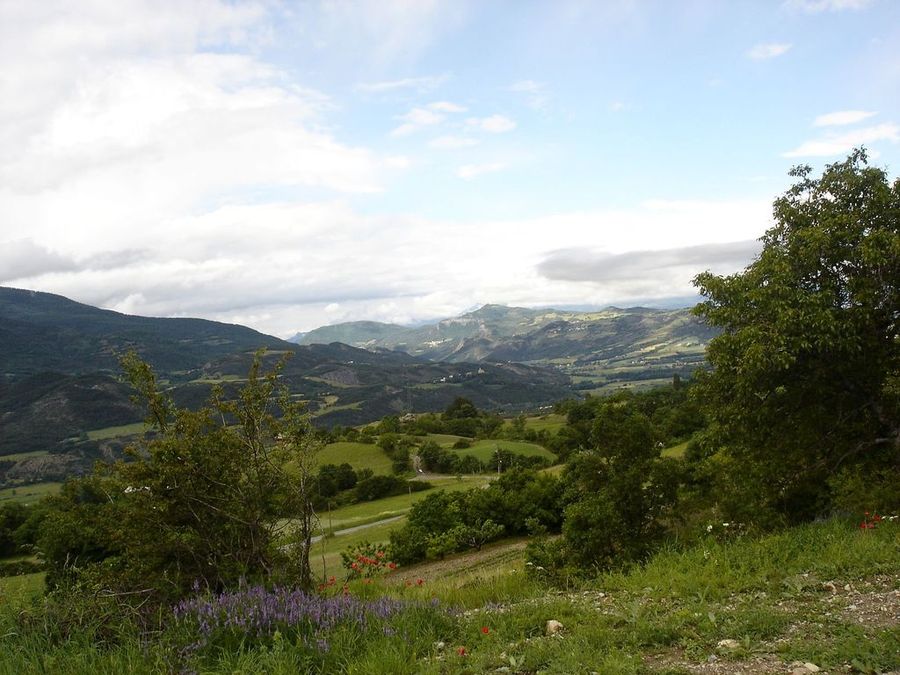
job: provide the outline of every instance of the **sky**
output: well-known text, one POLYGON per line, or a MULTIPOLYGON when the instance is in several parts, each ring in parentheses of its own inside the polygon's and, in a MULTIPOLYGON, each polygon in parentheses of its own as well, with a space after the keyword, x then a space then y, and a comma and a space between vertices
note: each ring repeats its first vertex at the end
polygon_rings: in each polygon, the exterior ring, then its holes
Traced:
POLYGON ((0 285, 48 291, 119 312, 157 316, 192 316, 243 324, 283 338, 325 324, 361 319, 407 323, 451 316, 487 303, 534 307, 669 306, 693 302, 692 278, 703 270, 732 274, 751 262, 771 221, 771 201, 790 185, 789 168, 804 163, 818 171, 862 144, 892 178, 900 174, 900 3, 894 0, 662 1, 384 0, 279 2, 275 0, 0 0, 0 285))

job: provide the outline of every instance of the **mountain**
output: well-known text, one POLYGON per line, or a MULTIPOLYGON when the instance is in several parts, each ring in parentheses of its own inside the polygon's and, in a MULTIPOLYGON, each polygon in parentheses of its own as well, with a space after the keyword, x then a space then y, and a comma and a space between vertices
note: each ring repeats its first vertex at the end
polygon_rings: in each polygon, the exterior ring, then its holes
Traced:
POLYGON ((684 375, 703 365, 706 345, 715 332, 691 314, 689 309, 611 308, 593 312, 581 312, 486 305, 478 310, 419 327, 408 327, 370 322, 353 322, 318 328, 303 335, 300 344, 313 344, 323 339, 339 338, 351 345, 364 348, 401 350, 413 355, 438 361, 491 363, 518 362, 560 369, 575 377, 588 389, 626 380, 658 380, 676 373, 684 375))
POLYGON ((118 355, 132 348, 153 366, 161 383, 178 405, 195 409, 206 402, 214 385, 223 388, 226 398, 236 394, 259 347, 265 347, 264 366, 269 367, 288 355, 280 378, 295 398, 306 400, 318 426, 364 424, 391 414, 444 410, 458 395, 470 398, 480 409, 515 411, 548 404, 574 394, 568 375, 532 365, 451 363, 435 362, 394 350, 357 348, 343 343, 296 345, 240 326, 195 319, 173 319, 130 316, 81 304, 57 295, 0 287, 0 486, 38 480, 52 480, 89 470, 95 460, 118 456, 129 436, 142 432, 143 411, 131 401, 131 390, 119 377, 118 355))
POLYGON ((170 374, 197 369, 210 360, 239 351, 255 350, 261 347, 294 350, 291 344, 243 326, 190 318, 156 318, 127 315, 82 304, 54 294, 4 287, 0 287, 0 376, 8 380, 15 380, 46 371, 70 374, 118 372, 118 356, 133 348, 159 371, 170 374))

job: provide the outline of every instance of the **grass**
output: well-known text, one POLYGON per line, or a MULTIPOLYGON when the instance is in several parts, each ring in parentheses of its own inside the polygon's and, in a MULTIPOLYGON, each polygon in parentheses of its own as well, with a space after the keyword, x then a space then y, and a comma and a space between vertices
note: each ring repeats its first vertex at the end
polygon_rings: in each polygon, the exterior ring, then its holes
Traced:
POLYGON ((0 606, 21 606, 41 594, 44 588, 44 572, 8 577, 0 577, 0 606))
POLYGON ((566 425, 567 419, 565 415, 555 414, 549 414, 536 417, 527 417, 525 423, 526 430, 533 430, 537 432, 542 431, 547 431, 550 433, 555 433, 566 425))
POLYGON ((25 504, 33 503, 46 496, 58 493, 62 483, 58 482, 47 482, 0 489, 0 503, 7 502, 17 502, 25 504))
POLYGON ((142 434, 148 430, 147 425, 143 422, 131 423, 133 424, 109 427, 88 431, 87 435, 90 440, 102 440, 112 438, 142 434))
POLYGON ((0 461, 19 461, 33 458, 46 456, 50 454, 49 451, 41 450, 18 453, 0 456, 0 461))
MULTIPOLYGON (((449 615, 411 610, 394 621, 391 634, 329 634, 328 663, 309 661, 302 643, 246 639, 228 649, 208 651, 204 659, 176 668, 204 672, 480 673, 506 669, 510 672, 587 673, 789 672, 791 661, 809 661, 829 672, 883 672, 900 669, 900 632, 895 614, 900 581, 900 524, 885 522, 874 531, 862 531, 852 522, 830 520, 766 536, 723 542, 710 538, 687 550, 663 550, 642 566, 604 574, 571 589, 553 588, 524 571, 518 542, 500 542, 482 551, 411 568, 368 585, 352 581, 350 592, 361 597, 389 596, 427 602, 433 598, 466 611, 449 615), (550 618, 563 623, 557 635, 547 636, 544 627, 550 618), (400 583, 411 575, 423 579, 422 585, 400 583), (724 639, 735 640, 735 648, 718 647, 724 639)), ((72 672, 77 673, 156 672, 174 669, 163 642, 141 643, 134 635, 94 644, 90 627, 74 628, 65 641, 50 638, 38 616, 22 622, 19 607, 0 602, 0 673, 72 672)), ((0 580, 0 593, 17 584, 19 598, 27 598, 40 584, 40 574, 28 579, 0 580)), ((326 568, 339 549, 346 542, 326 541, 326 568)), ((358 536, 379 542, 388 531, 374 529, 358 536)))
POLYGON ((434 442, 441 447, 446 449, 452 447, 454 443, 460 440, 466 440, 471 441, 471 439, 462 436, 447 434, 427 434, 426 440, 434 442))
POLYGON ((349 547, 366 541, 375 544, 387 544, 389 540, 389 535, 392 530, 404 524, 405 518, 382 525, 375 525, 343 536, 327 537, 313 544, 310 561, 313 573, 318 578, 333 576, 343 579, 346 573, 341 564, 340 553, 349 547))
MULTIPOLYGON (((391 530, 401 527, 405 521, 405 517, 385 524, 376 524, 351 533, 333 536, 332 532, 379 522, 386 519, 405 516, 414 503, 427 495, 440 489, 454 491, 468 489, 486 484, 491 478, 484 476, 465 476, 460 479, 453 477, 433 480, 434 488, 428 490, 345 506, 329 511, 323 511, 318 514, 322 530, 330 534, 313 546, 313 573, 322 573, 323 557, 326 574, 338 576, 342 573, 340 562, 340 552, 352 545, 365 541, 376 543, 386 543, 391 530)), ((289 520, 285 524, 289 526, 289 520)))
POLYGON ((660 456, 679 459, 683 458, 688 445, 690 441, 686 441, 671 447, 663 449, 660 456))
POLYGON ((341 529, 405 514, 416 501, 439 489, 454 491, 463 490, 483 485, 491 480, 492 476, 477 475, 471 476, 436 478, 428 480, 434 485, 432 489, 389 497, 369 502, 363 502, 342 507, 332 510, 329 515, 327 511, 319 513, 321 523, 325 528, 341 529))
POLYGON ((317 465, 349 463, 355 470, 370 469, 376 474, 390 474, 392 470, 392 464, 390 459, 381 448, 373 444, 369 444, 350 442, 337 442, 326 445, 317 455, 317 465))
POLYGON ((540 456, 552 461, 556 459, 555 455, 540 445, 519 441, 495 440, 482 440, 474 443, 470 448, 455 450, 459 454, 473 456, 483 462, 488 462, 494 454, 498 448, 516 454, 528 456, 540 456))

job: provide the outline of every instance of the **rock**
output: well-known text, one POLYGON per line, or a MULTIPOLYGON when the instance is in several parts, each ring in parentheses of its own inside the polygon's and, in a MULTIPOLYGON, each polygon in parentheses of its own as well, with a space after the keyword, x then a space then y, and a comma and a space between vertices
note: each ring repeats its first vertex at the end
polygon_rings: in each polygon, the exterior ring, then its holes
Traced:
POLYGON ((848 583, 842 588, 846 591, 850 591, 852 588, 850 584, 848 583))
POLYGON ((803 667, 809 672, 815 673, 820 671, 820 669, 816 664, 809 662, 804 662, 803 667))
POLYGON ((717 648, 721 649, 730 650, 734 650, 740 648, 741 644, 740 642, 734 639, 722 639, 717 644, 717 648))
POLYGON ((708 663, 714 663, 718 661, 718 656, 717 656, 713 654, 708 657, 707 660, 708 663))
POLYGON ((546 622, 545 633, 547 636, 558 634, 563 628, 563 624, 556 620, 549 620, 546 622))
POLYGON ((442 651, 444 650, 446 645, 443 641, 438 641, 440 642, 435 643, 435 647, 438 651, 442 651))
POLYGON ((828 591, 832 593, 836 593, 838 592, 837 587, 834 583, 829 581, 830 582, 825 582, 823 585, 824 590, 828 591))

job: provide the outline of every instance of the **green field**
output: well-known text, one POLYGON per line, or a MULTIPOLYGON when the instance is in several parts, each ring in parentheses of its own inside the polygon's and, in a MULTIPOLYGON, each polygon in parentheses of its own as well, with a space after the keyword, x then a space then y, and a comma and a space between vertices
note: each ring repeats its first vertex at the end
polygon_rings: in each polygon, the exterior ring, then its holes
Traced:
POLYGON ((373 444, 369 444, 350 442, 338 442, 327 445, 317 454, 317 465, 349 463, 355 470, 370 469, 376 474, 390 474, 392 470, 392 464, 390 459, 381 448, 373 444))
POLYGON ((690 441, 686 441, 679 444, 662 450, 661 455, 664 457, 670 457, 678 459, 683 458, 687 447, 690 441))
POLYGON ((4 455, 0 456, 0 460, 11 461, 18 461, 38 457, 46 456, 50 453, 42 449, 28 452, 16 453, 8 455, 4 455))
POLYGON ((473 444, 471 448, 455 450, 460 454, 473 456, 483 462, 488 462, 496 451, 498 449, 526 456, 540 456, 552 461, 556 459, 555 455, 541 446, 536 444, 518 441, 494 440, 482 440, 473 444))
POLYGON ((541 473, 545 473, 556 476, 560 476, 566 468, 567 464, 557 464, 540 470, 541 473))
POLYGON ((453 444, 462 439, 471 441, 471 439, 462 436, 447 434, 429 434, 424 438, 428 441, 434 442, 443 448, 451 448, 453 444))
POLYGON ((387 544, 389 540, 389 533, 394 529, 402 526, 405 522, 405 517, 400 520, 370 527, 348 534, 336 537, 328 537, 313 544, 310 556, 310 563, 314 577, 319 578, 333 576, 342 579, 345 573, 341 563, 340 553, 350 546, 365 542, 376 544, 387 544))
POLYGON ((45 496, 57 493, 63 483, 55 482, 48 482, 0 489, 0 503, 6 502, 33 503, 45 496))
POLYGON ((40 594, 44 589, 44 572, 8 577, 0 577, 0 606, 10 606, 25 605, 32 598, 40 594))
POLYGON ((330 513, 326 510, 318 513, 323 528, 342 529, 403 514, 408 511, 412 504, 438 489, 443 489, 451 491, 462 490, 483 485, 492 480, 490 476, 478 475, 474 476, 446 477, 429 479, 433 489, 390 497, 369 502, 363 502, 334 509, 330 513))
POLYGON ((555 414, 549 414, 536 417, 530 417, 526 418, 525 426, 527 430, 541 431, 545 430, 551 433, 555 433, 560 429, 566 425, 567 420, 565 415, 555 414))
POLYGON ((148 430, 147 424, 141 422, 125 425, 109 427, 88 431, 87 435, 90 440, 103 440, 111 438, 141 434, 148 430))
MULTIPOLYGON (((455 477, 440 478, 428 481, 436 486, 429 490, 350 505, 329 511, 319 511, 320 526, 329 531, 345 529, 364 525, 399 516, 404 516, 415 502, 440 489, 452 491, 463 490, 487 484, 491 478, 486 476, 465 476, 460 479, 455 477)), ((349 546, 365 541, 373 543, 387 543, 390 531, 403 525, 406 520, 402 519, 366 527, 355 532, 337 536, 329 536, 314 544, 311 556, 311 562, 314 574, 321 574, 323 569, 323 555, 326 575, 340 576, 342 572, 339 553, 349 546)))

